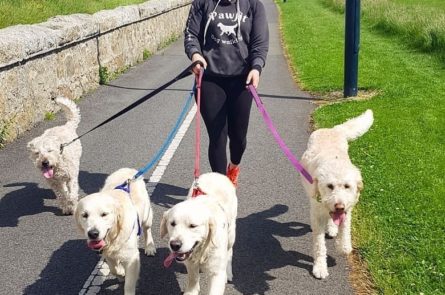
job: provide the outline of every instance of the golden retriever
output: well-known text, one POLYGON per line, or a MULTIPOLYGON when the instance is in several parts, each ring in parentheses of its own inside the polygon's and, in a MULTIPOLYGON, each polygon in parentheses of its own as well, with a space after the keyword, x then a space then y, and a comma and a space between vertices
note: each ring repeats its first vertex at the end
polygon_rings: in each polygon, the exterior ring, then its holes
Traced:
POLYGON ((197 181, 197 186, 203 194, 192 198, 192 188, 186 201, 179 203, 164 213, 161 222, 161 237, 168 235, 171 253, 163 263, 167 268, 173 260, 184 263, 187 269, 188 277, 188 283, 185 290, 184 295, 196 295, 200 292, 199 279, 199 272, 202 271, 209 274, 210 280, 209 291, 204 294, 219 295, 224 294, 226 282, 232 280, 232 257, 235 238, 237 207, 237 198, 235 188, 231 181, 224 175, 217 173, 207 173, 200 176, 197 181))
POLYGON ((332 128, 320 129, 312 133, 309 139, 307 149, 302 156, 302 163, 315 180, 312 185, 302 177, 301 181, 310 199, 311 207, 310 214, 311 226, 313 233, 313 246, 314 264, 312 273, 317 278, 322 279, 328 276, 325 236, 326 231, 332 236, 336 236, 336 245, 338 250, 346 255, 352 251, 351 238, 351 221, 352 209, 358 201, 360 192, 363 188, 362 176, 358 168, 352 164, 348 154, 348 141, 352 141, 367 132, 373 123, 373 113, 368 109, 365 113, 332 128))
POLYGON ((87 239, 89 248, 101 252, 110 269, 111 273, 119 278, 125 277, 125 295, 135 294, 135 290, 140 270, 140 260, 138 246, 138 238, 141 228, 144 235, 145 254, 152 256, 156 251, 151 232, 153 213, 143 178, 130 182, 129 192, 116 188, 135 175, 138 171, 128 168, 122 168, 107 177, 105 184, 100 192, 88 195, 80 200, 75 212, 75 217, 77 224, 87 239))

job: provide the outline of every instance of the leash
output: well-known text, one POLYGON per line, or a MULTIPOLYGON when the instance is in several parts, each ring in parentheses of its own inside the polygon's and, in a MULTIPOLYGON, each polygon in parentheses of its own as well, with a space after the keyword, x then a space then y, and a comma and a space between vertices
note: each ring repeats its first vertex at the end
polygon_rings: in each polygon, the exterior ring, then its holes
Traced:
POLYGON ((254 86, 252 85, 247 85, 248 89, 252 95, 259 110, 268 128, 274 137, 281 149, 288 159, 292 164, 296 170, 304 176, 308 182, 312 184, 313 180, 311 176, 305 169, 292 153, 287 146, 282 138, 281 138, 264 106, 254 86))
POLYGON ((200 172, 200 126, 201 116, 200 112, 201 98, 201 87, 204 70, 202 67, 198 76, 197 74, 195 83, 196 87, 196 97, 197 111, 195 117, 195 153, 194 176, 194 180, 193 185, 192 198, 196 197, 204 193, 199 189, 199 185, 197 179, 199 178, 200 172))
MULTIPOLYGON (((157 163, 165 152, 167 148, 171 143, 179 129, 181 124, 185 117, 190 107, 195 89, 196 89, 196 81, 178 118, 174 126, 170 132, 166 140, 156 155, 152 158, 148 164, 139 170, 137 172, 132 178, 117 186, 114 188, 116 189, 124 191, 128 194, 131 200, 130 191, 130 183, 134 181, 138 178, 144 174, 150 169, 152 168, 155 163, 157 163)), ((137 215, 138 235, 139 236, 141 235, 142 231, 139 219, 139 215, 137 215)))
POLYGON ((203 66, 202 62, 196 61, 185 69, 174 78, 156 89, 139 99, 120 111, 115 114, 84 133, 79 136, 71 141, 67 143, 61 144, 60 149, 60 153, 62 153, 64 148, 69 145, 86 135, 104 125, 110 122, 131 110, 149 99, 165 89, 166 88, 179 80, 188 76, 191 75, 191 70, 195 65, 200 64, 203 66))
POLYGON ((196 86, 194 84, 193 89, 190 93, 188 98, 185 103, 181 112, 174 126, 170 132, 166 140, 158 152, 149 163, 138 171, 133 178, 134 181, 139 177, 146 173, 147 171, 153 167, 153 165, 159 161, 174 138, 180 127, 182 122, 186 116, 187 112, 190 108, 192 101, 193 96, 196 86))

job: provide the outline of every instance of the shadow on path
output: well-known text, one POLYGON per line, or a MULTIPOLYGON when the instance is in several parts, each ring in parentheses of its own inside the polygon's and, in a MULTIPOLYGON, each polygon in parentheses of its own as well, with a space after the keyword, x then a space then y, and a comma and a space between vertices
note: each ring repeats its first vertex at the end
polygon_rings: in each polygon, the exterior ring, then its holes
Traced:
MULTIPOLYGON (((307 224, 296 222, 281 223, 270 218, 276 217, 285 213, 288 211, 288 206, 278 204, 265 211, 254 213, 246 217, 237 219, 237 235, 234 250, 233 266, 234 272, 234 287, 241 293, 246 295, 263 294, 270 289, 268 282, 276 278, 267 273, 268 271, 284 267, 291 265, 311 272, 313 259, 309 256, 295 251, 285 251, 278 240, 275 236, 290 238, 295 238, 303 236, 311 232, 310 226, 307 224)), ((332 259, 330 258, 330 264, 332 264, 332 259)))
POLYGON ((105 178, 109 176, 107 174, 99 173, 91 173, 87 171, 80 171, 79 174, 79 185, 82 191, 86 194, 90 194, 98 192, 101 189, 105 182, 105 178))
POLYGON ((187 193, 188 195, 189 188, 185 188, 172 185, 164 183, 158 183, 150 198, 152 203, 165 208, 169 208, 178 203, 186 199, 187 193))
POLYGON ((42 271, 38 280, 26 288, 23 294, 28 295, 44 294, 65 295, 77 295, 90 275, 100 257, 94 252, 88 249, 84 240, 71 240, 64 243, 61 248, 55 251, 51 257, 47 265, 42 271))
POLYGON ((39 184, 28 182, 19 182, 15 183, 6 184, 2 187, 9 188, 17 188, 17 189, 6 194, 0 199, 0 227, 14 227, 18 225, 18 221, 21 217, 26 216, 35 215, 44 212, 51 212, 58 215, 61 215, 61 211, 57 207, 44 205, 44 199, 55 199, 55 196, 52 190, 39 188, 39 184))

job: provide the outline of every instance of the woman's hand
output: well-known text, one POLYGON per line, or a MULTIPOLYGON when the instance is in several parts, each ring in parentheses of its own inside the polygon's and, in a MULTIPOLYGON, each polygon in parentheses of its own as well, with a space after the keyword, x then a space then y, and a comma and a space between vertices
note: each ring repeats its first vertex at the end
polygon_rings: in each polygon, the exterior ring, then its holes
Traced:
MULTIPOLYGON (((202 56, 198 53, 194 53, 192 56, 192 63, 197 62, 195 61, 199 61, 203 64, 204 70, 207 66, 207 63, 203 56, 202 56)), ((193 68, 192 70, 195 75, 199 75, 201 68, 201 64, 197 63, 193 68)))
POLYGON ((257 88, 259 84, 260 74, 258 70, 254 69, 252 69, 249 73, 247 77, 246 83, 247 85, 251 84, 256 88, 257 88))

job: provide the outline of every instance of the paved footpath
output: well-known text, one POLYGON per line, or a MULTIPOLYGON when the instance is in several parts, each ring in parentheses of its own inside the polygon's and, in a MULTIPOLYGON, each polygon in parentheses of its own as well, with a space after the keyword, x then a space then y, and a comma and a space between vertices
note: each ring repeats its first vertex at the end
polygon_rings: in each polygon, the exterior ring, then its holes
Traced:
MULTIPOLYGON (((237 238, 234 250, 234 282, 226 287, 226 294, 352 294, 347 278, 348 270, 344 258, 335 253, 332 240, 328 241, 330 277, 323 281, 315 279, 311 274, 312 265, 308 202, 299 181, 299 177, 273 140, 254 104, 252 110, 247 149, 243 161, 238 192, 239 212, 237 223, 237 238)), ((26 143, 47 128, 63 123, 62 115, 58 115, 55 121, 41 123, 16 141, 0 151, 0 294, 29 294, 36 295, 67 294, 123 294, 122 287, 115 278, 110 277, 96 254, 87 249, 85 241, 77 230, 72 216, 61 216, 53 195, 27 157, 26 143)), ((82 140, 83 152, 79 182, 83 195, 97 191, 108 174, 121 167, 142 168, 159 149, 180 112, 193 82, 191 76, 173 85, 126 115, 87 135, 82 140)), ((158 252, 155 257, 142 257, 141 272, 137 294, 179 294, 185 283, 185 267, 176 264, 168 270, 163 268, 162 261, 168 253, 166 242, 159 239, 159 225, 162 212, 184 198, 193 179, 194 129, 193 123, 188 131, 183 125, 182 140, 176 140, 163 162, 162 167, 154 168, 144 176, 152 182, 148 184, 155 213, 153 233, 158 252)), ((308 138, 309 117, 313 107, 307 94, 300 92, 292 80, 280 45, 276 7, 271 0, 264 0, 270 21, 271 47, 259 90, 265 105, 281 135, 295 154, 301 156, 308 138)), ((100 87, 80 101, 82 120, 78 132, 82 133, 173 77, 189 64, 183 52, 181 39, 149 60, 131 69, 109 85, 100 87)), ((210 171, 206 155, 207 137, 203 130, 202 172, 210 171)), ((202 279, 203 295, 208 281, 202 279)))

